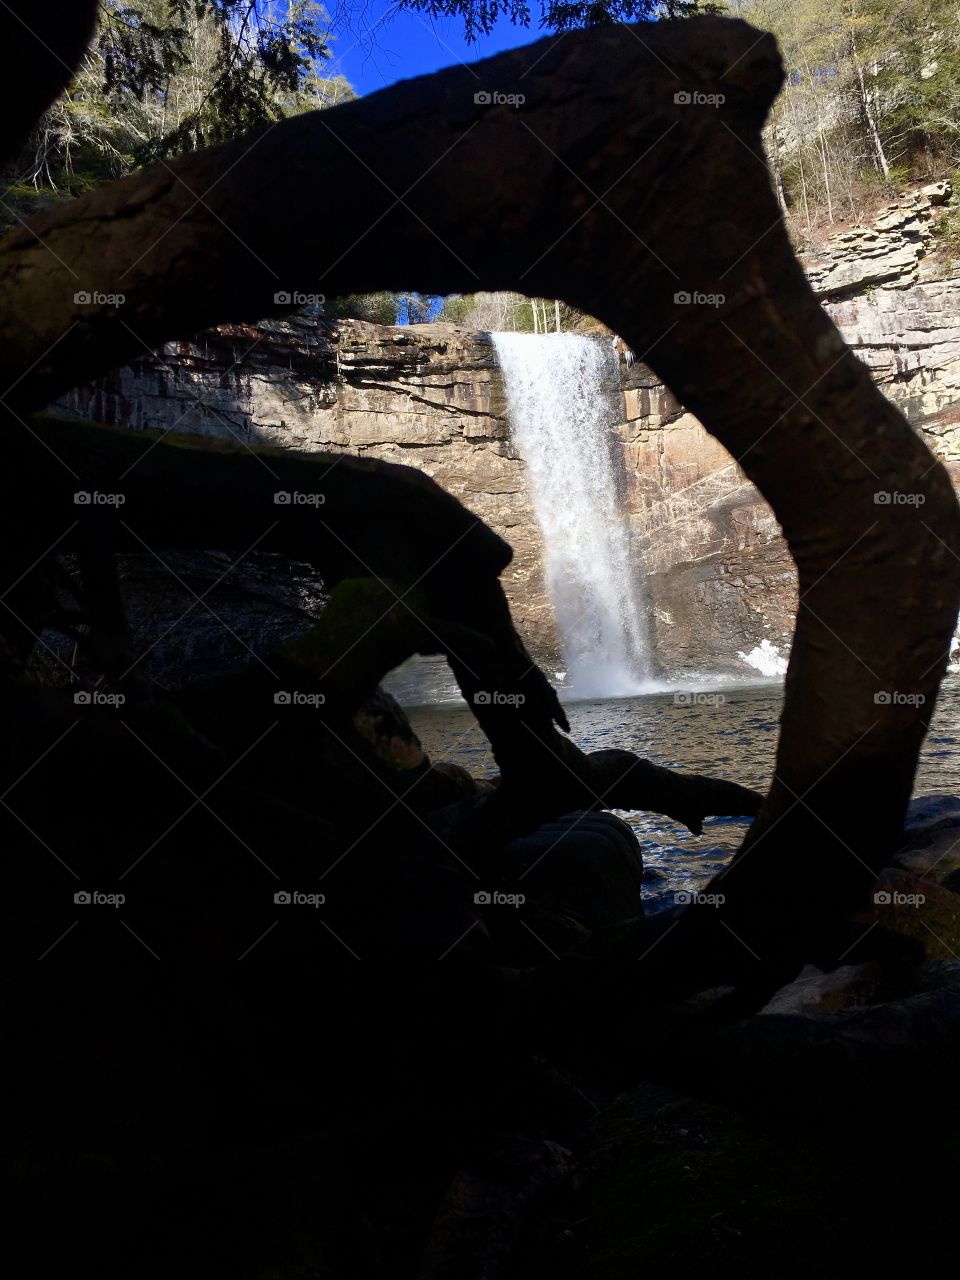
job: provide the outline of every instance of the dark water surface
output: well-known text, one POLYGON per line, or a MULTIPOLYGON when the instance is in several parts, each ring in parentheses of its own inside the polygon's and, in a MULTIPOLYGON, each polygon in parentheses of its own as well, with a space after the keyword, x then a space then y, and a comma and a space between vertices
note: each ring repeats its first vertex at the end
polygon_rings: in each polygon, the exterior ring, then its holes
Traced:
MULTIPOLYGON (((755 685, 713 685, 724 701, 687 705, 677 704, 673 693, 653 693, 631 698, 564 702, 574 740, 586 751, 615 747, 628 749, 658 764, 686 771, 713 774, 765 792, 773 773, 779 718, 783 700, 782 684, 769 682, 755 685)), ((643 850, 649 907, 672 904, 675 891, 697 889, 727 863, 741 841, 747 823, 728 819, 709 819, 700 838, 660 815, 624 812, 621 816, 635 829, 643 850)), ((464 702, 414 706, 409 702, 410 688, 395 687, 406 703, 408 715, 430 758, 458 762, 477 777, 496 772, 487 742, 464 702)), ((914 794, 960 793, 960 677, 945 681, 921 756, 914 794)), ((451 691, 445 680, 434 691, 442 695, 451 691)))

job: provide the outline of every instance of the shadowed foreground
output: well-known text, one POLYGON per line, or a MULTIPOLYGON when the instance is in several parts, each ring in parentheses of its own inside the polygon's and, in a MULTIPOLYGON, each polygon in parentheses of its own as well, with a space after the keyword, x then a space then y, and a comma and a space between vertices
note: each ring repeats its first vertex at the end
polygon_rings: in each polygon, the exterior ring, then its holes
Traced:
MULTIPOLYGON (((457 68, 143 172, 59 207, 0 242, 0 370, 7 455, 2 501, 2 811, 9 902, 3 1015, 9 1042, 3 1170, 16 1224, 8 1249, 20 1273, 87 1264, 103 1275, 514 1277, 723 1272, 933 1274, 930 1241, 879 1236, 872 1225, 895 1177, 902 1220, 938 1222, 955 1175, 957 1120, 949 1086, 960 1046, 959 921, 949 851, 957 816, 948 806, 904 846, 903 821, 960 598, 958 506, 944 471, 846 348, 813 296, 787 242, 760 152, 760 128, 783 75, 773 40, 736 21, 596 29, 500 56, 478 68, 492 90, 525 95, 521 111, 474 102, 475 77, 457 68), (774 784, 765 799, 728 780, 683 776, 620 750, 586 754, 569 738, 562 705, 516 634, 499 580, 511 549, 424 474, 385 464, 79 426, 41 412, 70 386, 210 324, 277 314, 277 281, 329 294, 414 285, 434 292, 503 287, 564 299, 610 324, 730 451, 772 505, 799 567, 800 601, 774 784), (146 679, 153 600, 121 580, 117 557, 226 552, 231 574, 256 552, 308 565, 323 579, 324 607, 214 680, 146 679), (692 907, 644 920, 637 841, 610 809, 650 809, 699 829, 706 815, 756 815, 739 855, 692 907), (445 655, 496 756, 496 783, 428 759, 380 680, 413 653, 445 655), (877 1123, 907 1099, 924 1096, 936 1123, 877 1123), (913 492, 923 503, 877 508, 877 490, 913 492), (700 110, 682 100, 687 85, 725 101, 700 110), (724 298, 717 307, 674 301, 686 292, 724 298)), ((209 604, 178 579, 186 597, 182 622, 209 604)))

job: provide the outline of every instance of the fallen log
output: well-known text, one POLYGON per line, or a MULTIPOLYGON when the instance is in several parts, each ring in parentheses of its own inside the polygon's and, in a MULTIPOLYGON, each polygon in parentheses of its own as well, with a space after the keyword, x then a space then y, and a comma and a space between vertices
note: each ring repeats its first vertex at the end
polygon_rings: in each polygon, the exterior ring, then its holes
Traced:
MULTIPOLYGON (((960 512, 946 473, 844 345, 811 291, 788 242, 763 158, 760 130, 783 73, 773 40, 740 22, 706 18, 693 22, 602 28, 501 55, 472 69, 454 68, 329 111, 295 118, 239 141, 139 173, 45 215, 0 243, 0 364, 13 412, 40 407, 74 384, 207 324, 277 315, 293 288, 338 293, 387 287, 446 292, 505 287, 564 299, 608 323, 722 442, 771 504, 798 566, 800 602, 773 786, 738 858, 723 876, 724 913, 733 928, 776 903, 784 931, 801 934, 811 917, 842 917, 855 905, 896 844, 960 600, 960 512), (830 893, 813 898, 795 891, 800 862, 806 881, 830 883, 830 893), (915 495, 911 504, 878 506, 874 496, 895 490, 915 495), (524 97, 517 107, 487 104, 492 93, 524 97), (337 200, 326 199, 335 172, 337 200)), ((526 711, 498 723, 499 709, 477 711, 506 763, 552 773, 548 740, 537 750, 518 746, 526 711)), ((503 608, 492 587, 473 604, 504 635, 503 608)), ((520 654, 504 665, 505 693, 518 692, 520 654)), ((468 699, 483 686, 457 671, 468 699)))

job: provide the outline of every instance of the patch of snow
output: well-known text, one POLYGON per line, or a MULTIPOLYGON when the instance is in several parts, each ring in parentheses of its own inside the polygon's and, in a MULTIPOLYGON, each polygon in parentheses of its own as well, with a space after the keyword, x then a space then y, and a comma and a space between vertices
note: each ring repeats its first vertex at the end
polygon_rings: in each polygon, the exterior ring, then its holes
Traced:
POLYGON ((780 656, 778 649, 765 637, 757 646, 748 653, 738 651, 738 657, 765 677, 776 677, 785 675, 787 668, 787 659, 780 656))

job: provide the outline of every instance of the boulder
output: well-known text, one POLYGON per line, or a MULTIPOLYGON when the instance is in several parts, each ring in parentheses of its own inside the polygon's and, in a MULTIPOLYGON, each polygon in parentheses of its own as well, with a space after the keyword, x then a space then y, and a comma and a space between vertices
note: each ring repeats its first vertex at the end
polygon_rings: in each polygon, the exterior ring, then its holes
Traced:
POLYGON ((871 927, 879 926, 888 932, 915 939, 924 945, 928 959, 945 960, 960 960, 960 895, 932 880, 896 868, 885 868, 875 886, 870 903, 856 917, 858 922, 871 927))
POLYGON ((530 835, 510 842, 496 860, 505 885, 518 887, 539 910, 564 914, 591 931, 642 914, 641 887, 643 868, 641 849, 632 827, 611 812, 579 811, 542 826, 530 835))
POLYGON ((807 965, 792 982, 778 991, 760 1012, 763 1015, 833 1012, 869 1001, 876 991, 878 980, 877 968, 871 964, 842 966, 830 972, 824 972, 813 965, 807 965))
POLYGON ((907 816, 905 840, 892 861, 901 870, 944 884, 960 869, 960 798, 950 795, 929 795, 915 798, 911 805, 907 816))

